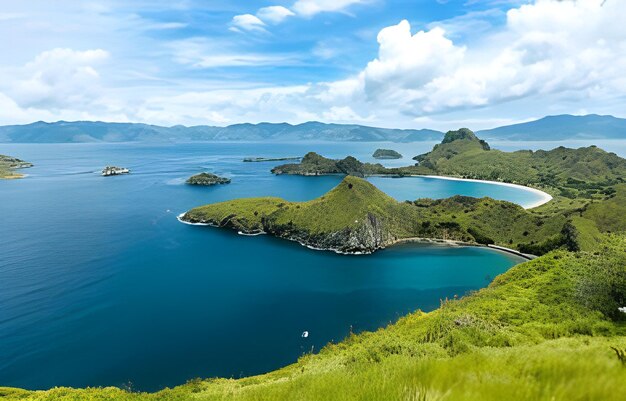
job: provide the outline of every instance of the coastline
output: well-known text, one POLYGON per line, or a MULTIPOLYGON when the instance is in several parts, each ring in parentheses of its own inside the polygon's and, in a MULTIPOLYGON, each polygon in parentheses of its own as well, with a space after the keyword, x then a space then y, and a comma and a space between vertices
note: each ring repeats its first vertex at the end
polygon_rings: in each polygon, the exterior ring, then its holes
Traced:
MULTIPOLYGON (((298 243, 302 246, 315 251, 330 251, 342 255, 366 255, 373 254, 374 252, 405 243, 416 243, 447 246, 452 247, 474 247, 487 248, 498 251, 509 253, 528 260, 536 259, 536 255, 524 254, 516 250, 496 245, 485 245, 477 243, 435 238, 415 237, 402 238, 394 240, 369 252, 360 251, 354 252, 349 252, 341 251, 335 248, 321 248, 301 241, 295 238, 272 235, 276 238, 298 243)), ((187 222, 181 218, 186 214, 182 213, 176 216, 177 220, 184 224, 195 226, 206 226, 220 229, 224 227, 208 223, 195 223, 187 222)), ((269 234, 263 231, 252 233, 247 233, 237 230, 237 235, 248 236, 255 236, 269 234)))
POLYGON ((532 209, 538 207, 547 203, 553 199, 551 195, 545 192, 535 188, 522 185, 504 182, 493 181, 476 179, 472 179, 460 178, 448 176, 426 175, 415 175, 416 177, 420 177, 437 179, 457 181, 477 182, 504 186, 516 188, 528 191, 536 194, 541 196, 541 199, 529 205, 521 206, 525 209, 532 209))

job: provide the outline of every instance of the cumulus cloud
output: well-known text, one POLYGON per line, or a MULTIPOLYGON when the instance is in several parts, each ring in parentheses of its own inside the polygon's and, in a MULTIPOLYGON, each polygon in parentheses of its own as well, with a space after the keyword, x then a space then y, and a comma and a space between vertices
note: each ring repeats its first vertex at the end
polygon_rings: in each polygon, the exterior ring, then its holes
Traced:
POLYGON ((51 109, 78 108, 92 104, 100 94, 99 72, 95 68, 110 56, 107 52, 100 49, 81 51, 69 49, 58 48, 41 53, 32 61, 26 64, 21 70, 12 72, 13 78, 4 90, 8 92, 14 101, 22 107, 34 107, 51 109))
POLYGON ((265 23, 260 19, 256 16, 251 14, 243 14, 234 16, 231 23, 231 29, 237 31, 245 30, 246 31, 250 31, 265 32, 265 23))
POLYGON ((277 24, 281 22, 286 18, 295 15, 295 13, 288 9, 282 6, 270 6, 259 9, 256 15, 263 21, 274 24, 277 24))
POLYGON ((566 94, 583 98, 589 98, 619 90, 624 96, 626 89, 622 71, 626 68, 626 34, 619 19, 626 11, 626 2, 593 0, 563 1, 541 0, 536 3, 522 6, 508 12, 504 30, 485 37, 470 47, 458 45, 448 38, 445 30, 435 24, 431 29, 412 34, 410 24, 406 21, 382 30, 378 36, 379 54, 355 79, 362 84, 352 86, 374 104, 395 104, 408 114, 420 115, 443 112, 463 108, 481 107, 533 96, 566 94))

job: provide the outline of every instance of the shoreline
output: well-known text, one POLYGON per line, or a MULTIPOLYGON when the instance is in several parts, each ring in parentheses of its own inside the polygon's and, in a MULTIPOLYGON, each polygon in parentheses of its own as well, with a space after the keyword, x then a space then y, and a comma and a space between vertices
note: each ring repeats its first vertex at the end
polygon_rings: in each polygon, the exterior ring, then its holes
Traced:
MULTIPOLYGON (((525 209, 532 209, 543 205, 553 200, 553 196, 539 189, 523 185, 504 182, 476 179, 472 179, 447 176, 413 174, 409 175, 379 174, 372 174, 362 177, 366 179, 370 177, 395 178, 402 179, 400 178, 412 177, 436 179, 455 181, 463 181, 497 185, 510 187, 534 193, 542 198, 528 205, 522 205, 516 202, 511 202, 520 206, 525 209)), ((291 175, 308 177, 315 176, 344 176, 347 174, 341 173, 309 174, 296 174, 274 173, 274 175, 291 175)))
MULTIPOLYGON (((272 237, 279 239, 297 243, 306 248, 316 251, 330 251, 340 255, 370 255, 378 251, 397 245, 408 243, 415 243, 446 246, 451 247, 470 247, 487 248, 498 251, 504 252, 515 255, 529 261, 537 257, 534 255, 524 254, 516 250, 492 244, 486 245, 477 243, 435 238, 412 237, 397 239, 389 243, 370 251, 345 252, 335 248, 322 248, 306 243, 294 238, 272 235, 272 237)), ((228 228, 208 223, 195 223, 187 222, 181 218, 186 214, 182 213, 176 216, 177 220, 184 224, 195 226, 211 227, 221 229, 228 228)), ((269 233, 262 231, 254 233, 246 233, 239 230, 233 229, 238 235, 245 236, 251 236, 268 235, 269 233)))
POLYGON ((426 175, 415 175, 416 177, 420 177, 445 180, 458 181, 477 182, 505 186, 525 190, 536 194, 541 196, 541 199, 529 205, 521 206, 525 209, 532 209, 548 203, 554 198, 549 194, 536 188, 531 187, 518 184, 504 182, 474 179, 460 178, 448 176, 426 175))

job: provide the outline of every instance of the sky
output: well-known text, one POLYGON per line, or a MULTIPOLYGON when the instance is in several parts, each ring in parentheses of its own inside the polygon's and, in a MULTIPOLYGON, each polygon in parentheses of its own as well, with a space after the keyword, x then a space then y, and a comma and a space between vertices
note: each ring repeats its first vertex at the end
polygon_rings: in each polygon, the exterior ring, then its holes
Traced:
POLYGON ((149 0, 20 0, 0 0, 0 125, 21 124, 37 121, 88 120, 150 123, 160 125, 227 125, 245 122, 301 122, 355 123, 380 127, 454 129, 460 126, 482 129, 559 114, 610 114, 626 118, 626 31, 623 20, 626 10, 626 0, 149 0))

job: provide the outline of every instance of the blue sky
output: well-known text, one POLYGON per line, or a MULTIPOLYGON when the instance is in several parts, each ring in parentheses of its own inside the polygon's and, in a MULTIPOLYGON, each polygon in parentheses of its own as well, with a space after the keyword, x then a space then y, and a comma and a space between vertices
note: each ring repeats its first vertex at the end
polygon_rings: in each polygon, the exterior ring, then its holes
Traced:
POLYGON ((69 120, 135 121, 165 125, 184 124, 225 125, 242 122, 303 122, 311 120, 395 127, 451 129, 461 125, 477 129, 563 113, 593 113, 621 115, 626 92, 626 33, 619 18, 626 10, 622 0, 460 0, 297 0, 281 1, 205 0, 69 1, 25 0, 0 2, 0 74, 0 124, 69 120))

